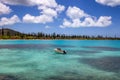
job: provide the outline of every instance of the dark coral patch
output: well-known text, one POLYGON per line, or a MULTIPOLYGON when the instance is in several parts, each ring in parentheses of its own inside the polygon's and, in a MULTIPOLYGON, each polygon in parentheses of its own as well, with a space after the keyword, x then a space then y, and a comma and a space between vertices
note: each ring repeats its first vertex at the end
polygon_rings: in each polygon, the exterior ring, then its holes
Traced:
POLYGON ((83 48, 87 48, 92 49, 103 51, 120 51, 120 48, 110 47, 98 46, 83 46, 83 48))
POLYGON ((119 80, 119 78, 115 77, 103 77, 91 76, 77 75, 78 76, 75 75, 71 76, 73 75, 69 76, 63 75, 65 76, 61 75, 57 75, 59 76, 53 76, 43 79, 46 80, 119 80))
POLYGON ((85 63, 89 65, 98 69, 107 71, 112 72, 120 72, 120 57, 103 57, 103 58, 89 59, 91 58, 87 59, 84 59, 86 58, 79 60, 82 61, 84 63, 85 63))
POLYGON ((0 75, 0 80, 18 80, 16 77, 9 75, 0 75))
POLYGON ((68 47, 73 47, 75 46, 63 45, 59 45, 45 44, 10 44, 8 45, 0 45, 0 49, 6 48, 7 49, 43 49, 50 48, 63 47, 63 48, 68 47))
POLYGON ((101 77, 94 75, 86 75, 75 72, 77 71, 73 71, 69 70, 71 71, 66 71, 62 73, 58 74, 60 75, 46 77, 44 80, 119 80, 120 78, 118 77, 113 76, 109 77, 110 76, 106 77, 102 76, 104 77, 101 76, 101 77))
POLYGON ((89 50, 69 50, 69 52, 67 53, 74 54, 85 55, 92 54, 101 53, 101 51, 89 50))

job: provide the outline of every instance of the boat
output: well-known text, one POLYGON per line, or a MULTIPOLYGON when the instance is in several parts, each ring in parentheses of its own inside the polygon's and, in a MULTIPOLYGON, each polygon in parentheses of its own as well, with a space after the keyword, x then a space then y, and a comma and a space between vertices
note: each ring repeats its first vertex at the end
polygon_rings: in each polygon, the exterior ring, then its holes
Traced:
POLYGON ((62 48, 56 48, 53 50, 57 53, 64 54, 66 54, 66 51, 61 49, 62 48))

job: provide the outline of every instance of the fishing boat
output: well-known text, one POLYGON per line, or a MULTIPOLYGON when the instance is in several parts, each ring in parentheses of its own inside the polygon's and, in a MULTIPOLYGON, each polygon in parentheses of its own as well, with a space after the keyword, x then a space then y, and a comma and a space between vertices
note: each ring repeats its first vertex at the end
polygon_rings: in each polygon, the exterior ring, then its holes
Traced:
POLYGON ((66 54, 66 51, 61 49, 62 48, 56 48, 53 50, 57 53, 64 54, 66 54))

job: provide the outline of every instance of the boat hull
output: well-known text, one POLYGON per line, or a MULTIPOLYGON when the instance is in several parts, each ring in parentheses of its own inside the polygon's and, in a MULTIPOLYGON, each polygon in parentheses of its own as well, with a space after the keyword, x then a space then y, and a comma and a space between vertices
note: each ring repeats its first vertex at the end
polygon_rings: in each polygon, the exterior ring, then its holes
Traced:
POLYGON ((62 50, 60 50, 54 49, 55 53, 62 54, 66 54, 66 52, 62 50))

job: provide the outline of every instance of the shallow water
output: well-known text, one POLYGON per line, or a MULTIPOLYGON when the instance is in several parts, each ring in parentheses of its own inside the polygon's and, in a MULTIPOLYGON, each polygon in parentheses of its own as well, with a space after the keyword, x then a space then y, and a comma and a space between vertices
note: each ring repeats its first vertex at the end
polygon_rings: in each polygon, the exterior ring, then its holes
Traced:
POLYGON ((120 80, 120 41, 118 40, 114 41, 110 40, 105 40, 107 41, 101 40, 98 41, 94 40, 0 40, 0 80, 120 80), (56 54, 53 49, 57 47, 59 47, 66 50, 68 54, 64 55, 60 54, 56 54))

